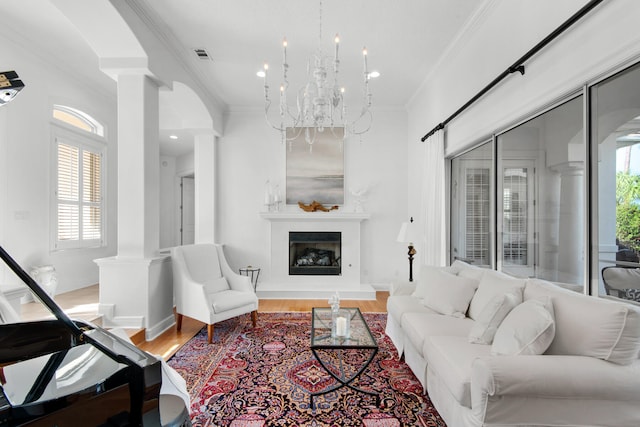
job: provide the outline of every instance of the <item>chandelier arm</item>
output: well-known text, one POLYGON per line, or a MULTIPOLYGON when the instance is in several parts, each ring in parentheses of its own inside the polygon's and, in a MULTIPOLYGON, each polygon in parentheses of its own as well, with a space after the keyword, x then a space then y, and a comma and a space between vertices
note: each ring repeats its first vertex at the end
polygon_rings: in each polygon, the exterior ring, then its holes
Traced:
POLYGON ((275 130, 282 132, 286 132, 287 127, 291 127, 294 128, 298 127, 298 120, 290 114, 288 106, 287 105, 286 112, 294 121, 291 126, 285 126, 283 121, 279 126, 274 124, 269 118, 268 112, 270 111, 271 102, 268 98, 265 102, 265 119, 268 125, 272 127, 275 130))
POLYGON ((373 119, 373 115, 371 111, 368 109, 362 113, 359 118, 350 123, 349 127, 353 130, 349 132, 353 135, 361 135, 367 132, 371 129, 373 119), (357 123, 365 116, 369 116, 369 119, 367 127, 364 130, 360 131, 356 131, 355 128, 357 123))

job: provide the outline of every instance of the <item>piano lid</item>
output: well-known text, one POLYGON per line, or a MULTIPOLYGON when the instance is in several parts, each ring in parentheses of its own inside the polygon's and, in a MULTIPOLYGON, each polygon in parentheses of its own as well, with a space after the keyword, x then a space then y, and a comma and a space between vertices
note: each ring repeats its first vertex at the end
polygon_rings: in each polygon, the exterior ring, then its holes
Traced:
POLYGON ((17 263, 1 246, 0 257, 29 288, 33 293, 54 315, 55 319, 30 322, 0 324, 0 426, 8 426, 28 424, 37 420, 49 425, 75 426, 80 418, 84 425, 113 425, 160 425, 159 396, 162 379, 160 360, 119 337, 99 327, 84 322, 71 320, 44 290, 17 263))

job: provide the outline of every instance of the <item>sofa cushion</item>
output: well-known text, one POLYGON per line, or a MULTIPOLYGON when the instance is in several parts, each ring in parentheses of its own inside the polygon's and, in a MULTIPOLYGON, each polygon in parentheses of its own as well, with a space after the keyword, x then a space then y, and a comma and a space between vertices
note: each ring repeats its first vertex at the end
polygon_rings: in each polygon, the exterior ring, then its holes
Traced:
POLYGON ((542 297, 538 299, 530 299, 515 307, 506 317, 496 332, 491 349, 491 355, 539 355, 545 352, 553 340, 555 333, 555 326, 552 303, 550 297, 542 297))
POLYGON ((425 339, 426 337, 438 335, 458 336, 466 339, 470 330, 473 325, 473 320, 466 318, 460 318, 449 316, 445 316, 435 313, 417 313, 407 313, 403 316, 401 325, 407 338, 419 352, 421 357, 425 357, 422 353, 425 339))
POLYGON ((471 268, 472 269, 479 269, 480 267, 472 265, 466 262, 460 260, 456 260, 449 266, 451 274, 455 274, 458 275, 462 270, 471 268))
POLYGON ((501 295, 513 291, 518 299, 519 304, 523 299, 522 295, 526 284, 526 279, 517 279, 500 272, 493 270, 487 270, 481 279, 476 292, 470 304, 468 315, 472 319, 476 320, 489 302, 497 295, 501 295))
POLYGON ((466 268, 459 271, 457 275, 460 277, 470 278, 475 280, 480 281, 485 273, 485 272, 490 271, 492 271, 486 268, 474 267, 469 267, 471 268, 466 268))
POLYGON ((255 303, 257 308, 258 299, 254 293, 231 290, 225 290, 220 292, 208 295, 209 301, 215 313, 220 313, 225 312, 248 305, 255 303))
POLYGON ((221 291, 230 289, 227 279, 224 277, 215 278, 206 280, 203 284, 205 289, 205 293, 209 294, 216 293, 221 291))
POLYGON ((431 336, 426 339, 424 345, 424 353, 430 370, 436 372, 441 378, 451 393, 460 404, 466 407, 471 407, 471 395, 470 391, 471 367, 475 359, 479 357, 489 356, 491 346, 472 344, 468 342, 466 337, 462 336, 448 336, 441 335, 437 336, 431 336))
POLYGON ((577 355, 593 357, 624 365, 629 364, 637 360, 640 349, 640 310, 629 304, 611 301, 589 296, 566 290, 545 281, 537 279, 529 279, 525 288, 524 295, 525 300, 545 295, 550 296, 553 304, 556 324, 556 332, 555 337, 546 353, 560 355, 577 355))
POLYGON ((504 319, 511 310, 521 303, 522 299, 522 293, 517 290, 513 290, 507 293, 494 296, 485 307, 476 320, 469 334, 469 342, 479 344, 492 344, 494 336, 498 328, 504 319))
POLYGON ((454 275, 438 269, 432 269, 430 272, 430 277, 425 281, 423 302, 425 306, 434 310, 442 314, 461 318, 465 317, 466 311, 478 285, 478 281, 454 275))
POLYGON ((430 284, 435 278, 439 277, 438 272, 445 272, 451 274, 455 274, 453 269, 450 267, 443 267, 423 265, 421 268, 420 276, 417 280, 415 289, 412 296, 418 299, 422 302, 426 294, 428 288, 430 284))
POLYGON ((402 319, 405 314, 414 312, 434 314, 434 311, 424 306, 418 299, 408 295, 400 295, 398 296, 390 296, 387 301, 387 315, 393 318, 398 325, 402 325, 402 319))

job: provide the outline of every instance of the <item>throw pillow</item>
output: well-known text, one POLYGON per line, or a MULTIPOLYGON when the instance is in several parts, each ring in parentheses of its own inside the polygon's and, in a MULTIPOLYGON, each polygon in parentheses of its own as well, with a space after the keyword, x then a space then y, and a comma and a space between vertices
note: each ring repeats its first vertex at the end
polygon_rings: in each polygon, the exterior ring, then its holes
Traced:
POLYGON ((471 268, 476 269, 481 268, 457 259, 452 263, 450 267, 452 271, 451 272, 452 274, 456 274, 457 275, 463 270, 471 268))
POLYGON ((219 292, 230 289, 228 283, 225 277, 220 277, 206 282, 204 285, 205 289, 205 293, 210 294, 219 292))
POLYGON ((469 267, 463 269, 458 272, 458 276, 461 277, 469 278, 475 280, 480 281, 484 275, 489 270, 485 268, 475 267, 469 267))
POLYGON ((445 272, 453 274, 451 271, 450 267, 439 267, 435 266, 423 265, 421 268, 420 274, 416 282, 416 287, 412 295, 413 297, 418 298, 422 302, 425 296, 428 283, 434 276, 434 271, 438 271, 445 272))
POLYGON ((425 283, 425 293, 423 303, 425 306, 439 313, 456 317, 464 318, 470 301, 478 285, 478 281, 454 275, 441 270, 432 270, 431 275, 425 283))
POLYGON ((526 279, 518 279, 510 277, 503 273, 493 270, 487 270, 481 279, 477 291, 470 304, 468 316, 473 320, 477 320, 480 314, 491 300, 497 295, 502 295, 506 293, 514 292, 519 298, 518 304, 522 302, 523 298, 523 290, 526 283, 526 279))
POLYGON ((496 332, 490 354, 497 355, 539 355, 544 353, 550 345, 555 335, 555 326, 553 306, 549 297, 543 297, 539 299, 530 299, 515 307, 506 317, 496 332))
POLYGON ((502 322, 512 309, 516 307, 522 301, 522 295, 515 291, 500 295, 496 295, 485 307, 476 320, 469 334, 469 342, 479 344, 492 344, 496 331, 502 322))

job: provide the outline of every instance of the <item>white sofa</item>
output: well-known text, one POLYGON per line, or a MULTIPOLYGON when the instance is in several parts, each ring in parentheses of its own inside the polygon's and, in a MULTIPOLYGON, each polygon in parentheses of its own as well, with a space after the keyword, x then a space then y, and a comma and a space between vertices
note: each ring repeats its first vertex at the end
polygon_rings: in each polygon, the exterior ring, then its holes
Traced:
POLYGON ((470 426, 640 426, 640 310, 631 305, 586 296, 538 279, 517 279, 493 270, 482 269, 457 261, 450 267, 423 267, 418 281, 393 285, 387 304, 388 314, 386 332, 424 387, 433 403, 449 427, 470 426))

